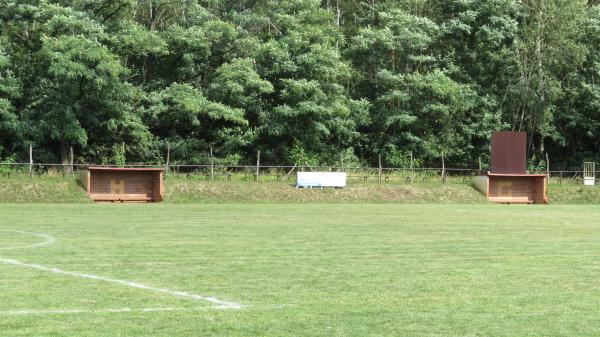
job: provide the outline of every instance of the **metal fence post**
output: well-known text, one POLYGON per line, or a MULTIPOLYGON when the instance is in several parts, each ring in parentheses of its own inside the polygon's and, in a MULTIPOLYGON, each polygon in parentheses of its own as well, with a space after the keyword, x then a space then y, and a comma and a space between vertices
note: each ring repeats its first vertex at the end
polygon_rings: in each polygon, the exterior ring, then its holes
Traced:
POLYGON ((256 174, 255 181, 259 182, 260 164, 260 150, 258 150, 257 153, 256 170, 256 174))
POLYGON ((33 176, 33 162, 32 149, 32 145, 30 142, 29 149, 29 175, 31 179, 33 176))

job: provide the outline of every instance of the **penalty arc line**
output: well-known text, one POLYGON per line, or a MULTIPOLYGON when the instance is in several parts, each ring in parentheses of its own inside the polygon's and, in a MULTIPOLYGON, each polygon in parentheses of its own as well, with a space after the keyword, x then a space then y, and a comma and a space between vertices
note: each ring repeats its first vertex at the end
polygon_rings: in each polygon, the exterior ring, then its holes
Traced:
POLYGON ((176 291, 164 288, 150 286, 137 282, 122 280, 96 275, 65 271, 57 268, 48 267, 38 264, 26 263, 11 259, 0 258, 0 262, 5 264, 30 268, 33 269, 63 275, 100 281, 127 286, 133 288, 146 290, 168 294, 173 296, 186 298, 199 301, 203 301, 215 304, 218 308, 229 309, 241 309, 242 305, 238 303, 219 299, 211 296, 204 296, 192 293, 181 291, 176 291))
MULTIPOLYGON (((182 311, 204 311, 225 310, 229 309, 221 306, 216 307, 174 307, 134 308, 119 308, 97 309, 82 309, 78 308, 66 309, 30 309, 8 310, 0 311, 0 316, 30 316, 53 315, 64 315, 87 314, 102 314, 125 313, 146 313, 159 312, 182 311)), ((274 305, 266 305, 252 306, 252 309, 281 309, 293 306, 291 305, 272 304, 274 305)))
MULTIPOLYGON (((73 308, 67 309, 25 309, 0 311, 0 316, 28 316, 51 315, 93 314, 102 314, 106 313, 110 314, 115 313, 151 313, 155 312, 196 311, 200 312, 201 311, 226 310, 228 308, 218 307, 160 307, 138 308, 128 308, 130 307, 120 308, 94 309, 73 308)), ((253 309, 282 309, 286 307, 292 307, 289 305, 263 305, 261 306, 252 306, 253 309)))
POLYGON ((51 236, 46 234, 29 232, 24 231, 12 230, 0 230, 1 231, 6 232, 10 232, 29 235, 36 236, 44 239, 44 241, 37 243, 29 245, 10 247, 0 247, 0 250, 7 250, 20 249, 40 247, 50 245, 54 243, 55 243, 56 239, 55 238, 51 236))
MULTIPOLYGON (((130 287, 158 292, 166 293, 174 296, 188 298, 193 300, 204 301, 214 304, 219 308, 226 309, 238 309, 243 308, 241 304, 229 301, 222 300, 211 296, 204 296, 182 291, 174 291, 169 289, 149 286, 138 282, 128 281, 90 274, 86 274, 66 271, 56 268, 47 267, 42 265, 26 263, 11 259, 6 259, 0 258, 0 262, 3 263, 18 266, 26 267, 38 270, 50 272, 63 275, 89 279, 96 280, 123 285, 130 287)), ((4 230, 0 229, 0 231, 11 232, 36 236, 46 240, 35 244, 12 247, 2 247, 0 250, 30 248, 39 247, 53 244, 57 240, 53 237, 46 234, 12 230, 4 230)))
POLYGON ((182 311, 217 309, 215 308, 175 308, 171 308, 169 307, 163 308, 157 307, 159 308, 125 308, 103 309, 60 309, 38 310, 22 310, 0 311, 0 316, 29 315, 49 315, 56 314, 60 315, 69 314, 85 314, 89 313, 93 314, 104 313, 118 313, 141 312, 159 312, 182 311))
POLYGON ((67 271, 56 268, 48 267, 37 264, 24 263, 16 260, 0 258, 0 262, 11 265, 26 267, 34 269, 63 275, 95 280, 122 285, 134 288, 164 293, 179 297, 187 298, 200 301, 205 301, 216 305, 223 308, 232 309, 241 309, 241 304, 229 301, 222 300, 215 297, 208 296, 204 296, 192 293, 181 291, 176 291, 164 288, 153 287, 137 282, 116 279, 97 275, 72 272, 67 271))

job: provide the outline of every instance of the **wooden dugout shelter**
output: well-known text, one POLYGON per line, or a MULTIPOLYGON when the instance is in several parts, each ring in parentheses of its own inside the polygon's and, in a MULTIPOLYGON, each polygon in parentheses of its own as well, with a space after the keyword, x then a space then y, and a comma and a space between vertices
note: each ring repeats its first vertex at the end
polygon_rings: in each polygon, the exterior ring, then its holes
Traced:
POLYGON ((89 167, 81 172, 80 177, 81 182, 90 198, 95 201, 116 202, 159 202, 163 200, 163 169, 157 168, 118 168, 96 167, 89 167))
POLYGON ((486 195, 490 201, 500 203, 513 203, 548 204, 547 187, 547 177, 543 174, 528 174, 526 170, 526 142, 527 136, 525 132, 496 132, 492 135, 491 156, 491 166, 490 171, 483 175, 476 176, 474 180, 476 188, 486 195))

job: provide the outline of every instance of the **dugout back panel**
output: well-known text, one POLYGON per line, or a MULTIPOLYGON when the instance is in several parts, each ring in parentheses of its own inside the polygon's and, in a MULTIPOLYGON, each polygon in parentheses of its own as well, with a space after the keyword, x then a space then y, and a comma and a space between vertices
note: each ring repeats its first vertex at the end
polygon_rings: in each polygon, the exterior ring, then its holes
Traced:
POLYGON ((90 198, 96 201, 121 202, 155 202, 163 200, 163 188, 162 169, 148 168, 113 168, 91 167, 82 173, 82 182, 85 187, 90 198))
POLYGON ((526 174, 526 150, 527 136, 526 132, 498 131, 500 132, 493 132, 491 144, 491 163, 490 172, 496 174, 526 174))

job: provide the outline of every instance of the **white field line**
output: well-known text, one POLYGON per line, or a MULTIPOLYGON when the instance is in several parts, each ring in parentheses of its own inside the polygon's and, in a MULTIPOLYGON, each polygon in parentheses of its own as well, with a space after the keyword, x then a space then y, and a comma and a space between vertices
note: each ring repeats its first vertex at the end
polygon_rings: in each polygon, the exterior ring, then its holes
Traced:
POLYGON ((130 281, 122 280, 96 275, 65 271, 57 268, 48 267, 38 264, 26 263, 11 259, 0 258, 1 263, 29 268, 53 273, 63 275, 100 281, 127 286, 133 288, 146 290, 168 294, 173 296, 186 298, 194 300, 208 302, 216 305, 220 308, 227 309, 238 309, 243 308, 241 304, 229 301, 222 300, 211 296, 204 296, 192 293, 181 291, 176 291, 164 288, 160 288, 146 285, 141 283, 130 281))
POLYGON ((39 310, 31 309, 0 311, 0 316, 32 315, 50 315, 57 314, 61 315, 70 314, 90 314, 113 313, 125 313, 138 312, 142 313, 153 312, 162 312, 185 311, 202 311, 215 310, 220 308, 214 307, 182 308, 172 307, 160 308, 162 307, 157 307, 155 308, 120 308, 98 309, 46 309, 39 310))
MULTIPOLYGON (((6 264, 30 268, 43 271, 64 275, 101 281, 116 284, 124 285, 129 287, 164 293, 178 297, 182 297, 199 301, 205 301, 216 305, 220 308, 227 309, 239 309, 242 307, 239 303, 223 300, 210 296, 204 296, 192 293, 181 291, 176 291, 164 288, 153 287, 137 282, 122 280, 102 276, 65 271, 57 268, 48 267, 37 264, 26 263, 11 259, 6 259, 0 258, 0 262, 6 264)), ((47 234, 10 230, 0 230, 6 232, 12 232, 36 236, 44 239, 44 241, 34 244, 21 246, 0 248, 0 250, 28 248, 32 248, 44 246, 52 244, 57 240, 53 237, 47 234)))
MULTIPOLYGON (((30 309, 10 310, 0 311, 0 316, 22 316, 45 315, 60 315, 83 314, 124 313, 141 313, 164 312, 193 311, 201 311, 226 310, 226 308, 214 306, 215 307, 161 307, 139 308, 116 308, 94 309, 73 308, 69 309, 30 309)), ((261 306, 252 306, 251 309, 282 309, 286 307, 292 307, 289 305, 263 305, 261 306)), ((244 308, 249 308, 245 306, 244 308)))
POLYGON ((29 235, 35 236, 44 239, 44 241, 37 243, 29 245, 18 246, 12 247, 0 247, 0 250, 7 250, 20 249, 40 247, 49 245, 53 244, 56 240, 55 238, 49 235, 41 233, 36 233, 23 231, 11 230, 0 230, 1 231, 6 232, 10 232, 29 235))

